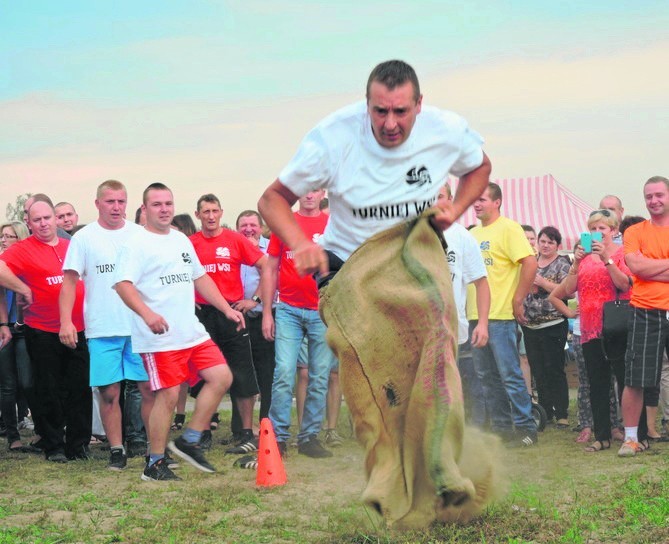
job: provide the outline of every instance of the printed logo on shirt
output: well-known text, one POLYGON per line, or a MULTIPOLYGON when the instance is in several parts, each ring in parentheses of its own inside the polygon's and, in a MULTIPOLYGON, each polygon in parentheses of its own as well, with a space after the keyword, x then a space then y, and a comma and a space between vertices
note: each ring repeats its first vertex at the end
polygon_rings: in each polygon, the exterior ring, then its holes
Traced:
POLYGON ((188 264, 192 264, 192 260, 190 255, 186 252, 183 252, 182 255, 182 259, 184 263, 188 264))
POLYGON ((115 266, 115 264, 104 264, 100 265, 95 266, 97 274, 101 274, 114 272, 115 266))
POLYGON ((219 258, 230 258, 230 252, 229 248, 225 247, 220 247, 216 248, 216 257, 219 258))
POLYGON ((482 241, 480 244, 480 249, 482 253, 483 260, 486 267, 494 265, 494 261, 493 257, 489 254, 490 248, 490 241, 482 241))
POLYGON ((414 167, 409 170, 406 175, 406 182, 410 185, 419 184, 416 186, 421 187, 427 183, 431 183, 432 181, 427 168, 424 166, 419 167, 414 167))
POLYGON ((59 276, 54 276, 46 277, 47 284, 50 285, 58 285, 63 283, 64 276, 62 275, 57 275, 59 276))
POLYGON ((360 219, 372 219, 379 220, 401 218, 408 218, 420 215, 425 210, 435 205, 436 201, 436 197, 428 200, 420 201, 403 202, 403 203, 369 207, 363 208, 354 208, 351 210, 354 217, 360 219))

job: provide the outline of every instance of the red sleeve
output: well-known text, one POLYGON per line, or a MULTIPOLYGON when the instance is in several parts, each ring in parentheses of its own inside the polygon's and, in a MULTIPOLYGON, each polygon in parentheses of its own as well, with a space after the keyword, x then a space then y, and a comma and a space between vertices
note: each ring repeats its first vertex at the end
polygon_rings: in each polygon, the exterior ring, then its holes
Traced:
POLYGON ((264 254, 245 237, 243 235, 239 235, 239 251, 242 263, 248 266, 254 266, 260 258, 262 258, 264 254))
POLYGON ((279 237, 272 233, 270 240, 267 251, 268 255, 278 258, 280 258, 281 253, 281 249, 282 243, 279 237))

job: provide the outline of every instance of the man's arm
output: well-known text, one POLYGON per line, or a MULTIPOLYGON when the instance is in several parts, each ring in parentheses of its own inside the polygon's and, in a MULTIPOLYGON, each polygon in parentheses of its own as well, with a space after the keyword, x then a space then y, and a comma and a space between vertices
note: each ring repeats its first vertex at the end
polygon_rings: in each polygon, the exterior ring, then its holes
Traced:
POLYGON ((530 290, 534 280, 538 266, 537 260, 534 255, 529 255, 519 261, 520 265, 519 282, 513 297, 513 313, 515 318, 519 324, 523 325, 527 324, 527 320, 525 316, 523 302, 530 290))
POLYGON ((274 320, 272 314, 272 305, 278 282, 279 258, 268 254, 268 259, 262 273, 260 284, 261 290, 261 297, 263 305, 262 330, 264 338, 270 341, 274 340, 275 334, 274 320))
POLYGON ((77 344, 78 336, 77 330, 72 321, 72 313, 76 297, 76 286, 80 277, 78 272, 74 270, 64 270, 64 275, 63 282, 59 296, 59 303, 60 321, 61 325, 59 334, 60 342, 70 348, 75 349, 77 344))
POLYGON ((625 254, 625 261, 631 272, 635 275, 643 279, 658 281, 669 282, 669 259, 652 259, 644 256, 639 252, 625 254))
POLYGON ((5 262, 0 260, 0 286, 12 291, 23 297, 23 301, 22 306, 25 308, 32 304, 33 300, 32 293, 29 287, 12 272, 5 262))
POLYGON ((488 341, 488 320, 491 296, 488 282, 486 277, 482 277, 472 282, 475 286, 476 292, 476 301, 478 317, 478 321, 477 325, 472 332, 471 339, 471 345, 474 347, 484 347, 488 341))
POLYGON ((280 238, 293 252, 293 261, 297 272, 302 276, 318 272, 325 276, 329 272, 327 256, 321 246, 308 239, 295 220, 291 207, 298 200, 297 196, 277 179, 265 190, 258 203, 258 209, 272 232, 280 238))
MULTIPOLYGON (((243 299, 232 304, 233 308, 245 314, 249 311, 252 310, 258 306, 258 303, 251 299, 243 299)), ((258 259, 254 265, 258 272, 262 279, 262 271, 267 261, 267 256, 263 255, 260 259, 258 259)), ((252 296, 256 296, 261 297, 261 283, 260 281, 256 290, 252 296)))
POLYGON ((445 199, 437 206, 442 210, 432 217, 432 222, 435 227, 440 230, 445 230, 461 216, 480 196, 488 186, 491 169, 491 162, 485 153, 483 153, 483 161, 481 165, 464 176, 460 178, 457 190, 454 198, 452 202, 445 199))
POLYGON ((129 308, 141 317, 153 333, 158 334, 163 334, 169 330, 169 326, 163 317, 153 311, 145 304, 133 283, 127 280, 123 280, 115 284, 114 287, 122 300, 129 308))
POLYGON ((233 309, 221 294, 218 288, 211 277, 207 273, 194 280, 195 288, 198 292, 207 302, 211 304, 224 314, 226 318, 236 323, 238 331, 245 328, 245 322, 242 313, 233 309))

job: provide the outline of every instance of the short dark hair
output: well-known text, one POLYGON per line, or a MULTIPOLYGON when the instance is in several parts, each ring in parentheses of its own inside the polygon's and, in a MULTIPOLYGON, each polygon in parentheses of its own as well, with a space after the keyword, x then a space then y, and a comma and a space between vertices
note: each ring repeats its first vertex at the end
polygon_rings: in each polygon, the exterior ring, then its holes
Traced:
POLYGON ((497 184, 493 182, 489 182, 488 187, 489 193, 491 200, 498 200, 502 201, 502 192, 501 187, 497 184))
POLYGON ((654 183, 664 183, 668 190, 669 188, 669 179, 663 176, 654 176, 650 178, 645 182, 644 187, 649 184, 654 183))
POLYGON ((562 236, 560 232, 556 227, 550 226, 546 226, 540 230, 539 234, 538 234, 537 238, 539 238, 543 235, 553 241, 557 243, 558 247, 562 241, 562 236))
POLYGON ((412 83, 414 92, 413 97, 416 102, 420 97, 420 89, 417 76, 413 68, 405 62, 400 60, 390 60, 378 64, 372 71, 368 79, 366 90, 366 97, 368 101, 370 97, 370 90, 372 82, 378 82, 384 85, 390 90, 402 85, 408 81, 412 83))
POLYGON ((220 201, 214 194, 210 193, 203 195, 199 198, 197 202, 196 209, 198 211, 200 210, 200 206, 202 202, 212 203, 216 204, 220 208, 222 208, 220 201))
POLYGON ((142 197, 142 202, 146 205, 148 193, 152 190, 166 190, 172 192, 166 185, 160 182, 156 182, 151 184, 144 190, 142 197))
POLYGON ((259 224, 260 227, 264 227, 264 223, 262 217, 258 211, 254 210, 245 210, 240 213, 237 218, 235 225, 237 229, 241 218, 246 217, 254 216, 257 217, 259 224))
POLYGON ((522 224, 521 226, 524 232, 532 232, 536 234, 535 228, 530 225, 526 224, 522 224))
POLYGON ((635 224, 645 221, 645 218, 641 216, 628 216, 630 215, 624 217, 619 226, 619 231, 621 235, 624 235, 625 230, 629 227, 635 224))
POLYGON ((171 225, 177 228, 181 232, 187 236, 191 236, 197 232, 197 228, 191 216, 186 213, 175 215, 172 220, 171 225))

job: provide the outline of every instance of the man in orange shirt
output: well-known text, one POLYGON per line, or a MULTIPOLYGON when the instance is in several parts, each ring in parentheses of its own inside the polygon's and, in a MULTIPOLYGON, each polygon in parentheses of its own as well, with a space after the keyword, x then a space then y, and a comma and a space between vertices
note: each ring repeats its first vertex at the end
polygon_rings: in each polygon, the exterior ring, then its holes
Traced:
POLYGON ((669 322, 666 317, 669 306, 669 178, 654 175, 644 184, 644 197, 650 219, 632 226, 625 231, 624 242, 625 260, 634 276, 632 291, 628 341, 625 365, 625 386, 622 399, 622 410, 625 429, 625 440, 618 453, 619 456, 633 456, 645 448, 637 433, 637 427, 643 404, 643 387, 658 386, 661 371, 663 351, 669 351, 669 322))

